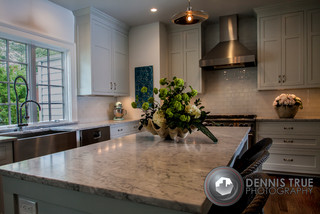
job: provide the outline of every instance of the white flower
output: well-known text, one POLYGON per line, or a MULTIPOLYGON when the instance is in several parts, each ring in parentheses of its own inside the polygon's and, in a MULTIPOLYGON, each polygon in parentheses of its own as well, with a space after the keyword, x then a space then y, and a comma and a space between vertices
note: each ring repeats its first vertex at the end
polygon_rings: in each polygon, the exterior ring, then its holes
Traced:
POLYGON ((293 94, 284 94, 284 93, 276 97, 273 103, 274 106, 281 105, 296 105, 297 102, 301 102, 301 99, 295 95, 293 94))
POLYGON ((276 100, 273 102, 273 106, 277 106, 277 104, 278 104, 276 100))
POLYGON ((158 110, 159 111, 156 111, 153 115, 153 122, 156 124, 160 127, 164 127, 166 123, 166 121, 165 116, 163 112, 158 110))
POLYGON ((185 109, 186 113, 187 113, 195 117, 195 118, 199 118, 201 115, 201 111, 196 107, 198 106, 192 105, 187 105, 185 109))

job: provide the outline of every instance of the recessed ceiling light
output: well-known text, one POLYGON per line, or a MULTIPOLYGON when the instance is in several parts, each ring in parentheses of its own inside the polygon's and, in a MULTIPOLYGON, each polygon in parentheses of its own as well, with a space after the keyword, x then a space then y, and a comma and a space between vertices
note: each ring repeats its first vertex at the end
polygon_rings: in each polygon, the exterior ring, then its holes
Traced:
POLYGON ((154 13, 155 12, 157 12, 157 8, 151 8, 150 11, 154 13))

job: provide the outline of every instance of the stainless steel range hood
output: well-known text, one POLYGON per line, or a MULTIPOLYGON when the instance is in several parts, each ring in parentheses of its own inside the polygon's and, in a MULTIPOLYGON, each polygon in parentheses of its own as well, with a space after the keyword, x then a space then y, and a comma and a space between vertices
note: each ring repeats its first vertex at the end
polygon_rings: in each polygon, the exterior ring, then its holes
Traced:
POLYGON ((237 15, 231 15, 229 16, 224 16, 220 17, 220 42, 207 54, 202 58, 199 62, 200 67, 212 67, 215 69, 232 68, 250 66, 255 66, 255 55, 238 41, 238 34, 237 15))

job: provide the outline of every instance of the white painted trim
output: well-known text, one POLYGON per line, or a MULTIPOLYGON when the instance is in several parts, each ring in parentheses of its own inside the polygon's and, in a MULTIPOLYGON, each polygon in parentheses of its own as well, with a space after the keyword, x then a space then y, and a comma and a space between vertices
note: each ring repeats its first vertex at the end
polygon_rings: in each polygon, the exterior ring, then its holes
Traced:
POLYGON ((21 42, 23 42, 39 46, 43 46, 66 52, 66 81, 68 86, 67 91, 67 100, 70 107, 66 115, 66 119, 69 121, 77 121, 77 86, 76 81, 77 77, 76 72, 76 47, 75 43, 64 41, 44 35, 18 27, 9 25, 2 22, 0 22, 0 37, 21 42))

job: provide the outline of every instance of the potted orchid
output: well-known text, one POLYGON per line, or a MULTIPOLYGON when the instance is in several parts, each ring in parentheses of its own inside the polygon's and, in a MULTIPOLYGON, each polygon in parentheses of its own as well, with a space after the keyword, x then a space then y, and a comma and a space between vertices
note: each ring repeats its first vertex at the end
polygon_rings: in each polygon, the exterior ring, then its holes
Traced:
MULTIPOLYGON (((141 116, 139 129, 145 127, 150 132, 155 135, 158 135, 164 138, 176 139, 178 137, 185 138, 190 133, 196 130, 200 130, 214 142, 218 142, 216 138, 203 124, 209 112, 204 112, 204 106, 201 106, 201 102, 199 98, 192 102, 192 99, 197 95, 197 91, 190 86, 188 88, 191 90, 185 92, 186 87, 183 79, 174 77, 172 81, 169 81, 165 78, 160 79, 160 84, 163 88, 153 88, 153 94, 159 96, 160 100, 160 103, 155 100, 154 97, 149 97, 148 102, 144 102, 142 105, 143 114, 141 116)), ((148 89, 146 87, 142 87, 140 92, 146 93, 148 89)), ((133 108, 137 108, 137 102, 132 102, 131 104, 133 108)))
POLYGON ((273 105, 277 113, 280 118, 294 118, 299 109, 303 109, 303 105, 301 99, 295 95, 293 94, 285 94, 283 93, 275 98, 273 105))

